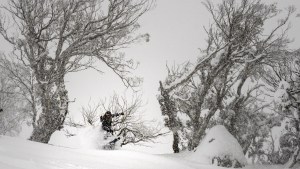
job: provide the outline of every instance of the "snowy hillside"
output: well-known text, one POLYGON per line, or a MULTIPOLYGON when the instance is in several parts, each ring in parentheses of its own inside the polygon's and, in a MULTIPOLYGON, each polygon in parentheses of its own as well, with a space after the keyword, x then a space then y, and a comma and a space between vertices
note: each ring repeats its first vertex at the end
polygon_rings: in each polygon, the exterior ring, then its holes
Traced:
MULTIPOLYGON (((222 169, 223 167, 214 166, 211 162, 213 156, 217 155, 221 157, 224 155, 228 155, 234 159, 238 159, 241 163, 246 164, 245 159, 242 153, 239 153, 241 148, 235 145, 239 145, 235 139, 228 133, 224 126, 216 126, 212 128, 199 146, 195 152, 184 152, 177 154, 169 154, 157 155, 125 150, 100 150, 104 142, 101 131, 99 135, 99 126, 97 127, 87 127, 76 132, 77 136, 73 137, 67 142, 68 138, 62 141, 66 144, 43 144, 26 140, 4 136, 0 136, 0 169, 97 169, 101 168, 108 169, 189 169, 222 169)), ((279 169, 284 168, 281 166, 246 166, 245 169, 279 169)), ((57 133, 55 137, 59 137, 60 133, 57 133)))
POLYGON ((0 136, 0 168, 3 169, 97 169, 101 168, 108 169, 165 169, 169 168, 176 169, 190 169, 194 168, 203 169, 219 169, 219 167, 203 165, 195 163, 191 164, 186 161, 177 158, 159 155, 153 155, 134 152, 121 150, 108 151, 102 150, 74 149, 43 144, 4 136, 0 136))
MULTIPOLYGON (((62 147, 38 143, 4 136, 0 136, 0 169, 97 169, 101 168, 106 169, 197 169, 223 169, 220 167, 202 164, 200 155, 199 158, 199 162, 194 161, 190 161, 186 158, 191 154, 187 153, 166 155, 154 155, 135 152, 122 150, 102 150, 80 149, 62 147)), ((281 166, 247 166, 246 169, 279 169, 284 168, 281 166)))

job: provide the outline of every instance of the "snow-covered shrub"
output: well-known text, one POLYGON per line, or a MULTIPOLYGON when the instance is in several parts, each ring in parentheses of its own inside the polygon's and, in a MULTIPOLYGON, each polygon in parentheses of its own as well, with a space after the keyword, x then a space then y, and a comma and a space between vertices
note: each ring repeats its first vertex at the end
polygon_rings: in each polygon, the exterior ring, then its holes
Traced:
POLYGON ((281 163, 284 164, 288 162, 293 153, 296 149, 299 143, 299 142, 295 133, 289 132, 284 134, 283 134, 280 138, 279 142, 281 150, 280 155, 281 153, 281 163))
POLYGON ((245 156, 244 156, 242 148, 238 142, 228 131, 225 127, 221 125, 217 125, 210 129, 207 134, 201 142, 194 153, 188 158, 195 161, 196 161, 200 159, 202 157, 207 160, 203 163, 218 165, 218 166, 229 167, 236 167, 234 168, 246 166, 245 165, 247 164, 245 156))
POLYGON ((212 163, 215 165, 229 168, 231 167, 236 168, 243 168, 241 167, 245 166, 238 162, 235 158, 234 160, 230 159, 230 157, 226 155, 225 156, 221 158, 219 157, 215 157, 212 159, 212 163))

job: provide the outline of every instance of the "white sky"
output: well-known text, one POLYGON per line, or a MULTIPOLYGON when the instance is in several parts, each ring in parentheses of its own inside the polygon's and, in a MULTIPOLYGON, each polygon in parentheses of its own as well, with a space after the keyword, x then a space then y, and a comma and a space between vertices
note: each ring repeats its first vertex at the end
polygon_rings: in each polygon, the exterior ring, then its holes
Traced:
MULTIPOLYGON (((160 118, 160 110, 156 95, 158 94, 159 80, 164 80, 167 74, 166 68, 166 64, 179 64, 189 60, 195 60, 199 53, 199 47, 204 47, 206 36, 203 27, 208 25, 211 21, 208 13, 203 5, 201 0, 157 0, 156 7, 152 10, 144 15, 140 20, 141 28, 140 32, 150 34, 150 42, 146 43, 133 44, 130 48, 126 49, 126 56, 134 59, 141 63, 135 73, 144 78, 144 83, 141 85, 145 103, 146 101, 145 112, 147 115, 160 118)), ((69 92, 69 96, 72 101, 76 97, 76 102, 70 105, 71 112, 75 114, 80 111, 81 106, 87 104, 91 100, 92 103, 109 96, 115 92, 122 95, 126 89, 118 77, 105 68, 106 74, 100 74, 93 70, 89 70, 77 73, 73 73, 67 76, 67 85, 69 92)), ((289 35, 296 40, 293 44, 293 48, 299 48, 300 34, 296 32, 300 29, 299 18, 295 18, 296 13, 300 13, 298 9, 293 16, 291 22, 292 26, 289 35)), ((300 9, 300 0, 267 0, 267 2, 277 2, 281 9, 293 4, 300 9)))
MULTIPOLYGON (((202 0, 157 0, 156 7, 152 10, 144 15, 140 20, 141 28, 140 33, 150 33, 150 42, 131 45, 131 47, 125 50, 127 56, 140 62, 140 67, 134 72, 138 75, 144 78, 144 82, 142 86, 143 100, 148 104, 144 107, 146 116, 155 118, 162 122, 161 114, 158 102, 155 96, 158 94, 159 80, 164 80, 167 74, 166 67, 166 63, 171 64, 175 63, 179 64, 189 60, 195 60, 199 53, 199 47, 204 47, 206 36, 202 27, 207 25, 211 22, 208 12, 202 4, 202 0)), ((110 96, 115 92, 122 95, 126 90, 119 78, 104 67, 106 74, 100 74, 94 70, 90 70, 69 74, 66 79, 69 92, 69 96, 70 100, 76 99, 75 103, 70 104, 70 108, 71 116, 75 117, 81 117, 80 112, 82 106, 87 105, 90 100, 93 103, 110 96)), ((298 9, 291 19, 292 26, 289 35, 296 40, 293 44, 294 48, 300 48, 300 34, 296 31, 300 31, 300 18, 295 17, 297 13, 300 13, 300 0, 261 0, 264 2, 278 2, 280 9, 292 4, 298 9)), ((1 37, 0 42, 2 47, 6 46, 1 37)), ((105 112, 98 112, 102 114, 105 112)))
MULTIPOLYGON (((132 45, 131 47, 125 50, 127 56, 140 62, 140 65, 135 73, 143 78, 144 82, 142 86, 142 92, 144 96, 144 101, 148 103, 146 107, 145 113, 156 116, 160 115, 160 111, 156 96, 158 93, 158 88, 159 80, 163 80, 167 76, 166 63, 181 63, 191 59, 195 59, 199 52, 198 48, 200 47, 204 37, 200 37, 203 32, 202 25, 209 22, 203 10, 198 10, 203 8, 201 2, 196 0, 187 3, 179 0, 165 1, 158 0, 155 8, 142 17, 140 21, 141 27, 140 33, 150 33, 150 41, 132 45)), ((121 94, 124 92, 125 88, 122 84, 121 80, 108 70, 106 74, 99 74, 98 72, 91 70, 70 74, 67 79, 70 99, 76 98, 76 103, 70 105, 71 111, 75 112, 80 110, 81 105, 87 104, 91 98, 95 102, 102 98, 113 94, 114 90, 117 94, 121 94)))

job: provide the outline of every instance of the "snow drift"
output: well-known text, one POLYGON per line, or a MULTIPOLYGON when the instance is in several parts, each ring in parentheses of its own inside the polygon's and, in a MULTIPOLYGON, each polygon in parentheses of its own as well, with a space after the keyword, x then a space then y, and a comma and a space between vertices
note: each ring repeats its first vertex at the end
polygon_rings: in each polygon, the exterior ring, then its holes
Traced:
POLYGON ((242 165, 246 165, 247 163, 246 159, 244 155, 241 147, 236 139, 229 133, 225 127, 221 125, 217 125, 210 129, 194 153, 187 158, 193 161, 197 161, 201 160, 202 163, 209 164, 215 164, 214 158, 218 157, 221 159, 229 158, 232 161, 236 161, 240 163, 242 165))

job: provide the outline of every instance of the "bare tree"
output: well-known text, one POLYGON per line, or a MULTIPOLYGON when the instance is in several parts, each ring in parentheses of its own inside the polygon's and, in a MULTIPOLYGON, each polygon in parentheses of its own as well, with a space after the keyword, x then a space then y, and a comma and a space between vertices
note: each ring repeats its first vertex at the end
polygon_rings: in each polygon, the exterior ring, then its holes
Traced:
POLYGON ((13 59, 10 59, 4 55, 0 55, 0 67, 5 73, 6 78, 10 81, 11 85, 15 87, 16 91, 14 91, 22 101, 23 102, 27 102, 29 107, 28 106, 29 109, 26 115, 30 118, 31 124, 34 128, 35 127, 39 109, 39 99, 37 95, 38 90, 37 90, 35 77, 33 75, 30 69, 22 64, 14 61, 13 59))
MULTIPOLYGON (((193 107, 193 112, 187 108, 184 112, 189 118, 188 124, 192 130, 189 141, 189 149, 192 150, 197 147, 206 130, 210 123, 210 121, 217 111, 224 113, 231 111, 238 114, 245 103, 252 97, 251 93, 260 86, 255 86, 247 92, 243 93, 242 89, 247 79, 256 76, 257 70, 261 69, 264 61, 273 55, 274 51, 282 50, 289 41, 284 36, 288 28, 287 23, 290 15, 295 9, 289 8, 287 16, 279 22, 277 26, 272 29, 268 35, 261 36, 264 30, 264 23, 268 20, 277 16, 279 11, 275 4, 267 5, 257 1, 242 0, 240 3, 235 0, 223 1, 215 7, 209 0, 204 4, 211 15, 214 22, 208 30, 206 30, 208 36, 206 49, 202 51, 203 55, 195 64, 185 66, 175 73, 169 72, 167 79, 160 87, 161 94, 160 101, 163 114, 168 116, 167 123, 176 123, 171 121, 176 119, 176 104, 172 104, 169 100, 179 99, 184 102, 186 107, 193 107), (208 113, 203 116, 201 112, 205 109, 209 109, 208 113), (231 104, 225 101, 228 97, 232 98, 231 104), (189 90, 193 92, 185 92, 189 90)), ((232 121, 229 128, 233 134, 236 122, 232 121)), ((171 131, 178 131, 178 125, 175 125, 175 129, 171 127, 171 131)))
POLYGON ((127 98, 115 95, 113 98, 114 101, 110 104, 111 109, 117 112, 123 112, 124 116, 116 119, 116 120, 113 124, 118 135, 123 137, 122 145, 131 144, 135 144, 143 142, 155 142, 155 138, 156 139, 161 136, 163 136, 168 132, 163 132, 163 126, 155 125, 154 121, 150 121, 144 120, 143 113, 141 112, 142 104, 141 100, 141 96, 134 96, 129 102, 127 98))
POLYGON ((100 105, 100 104, 93 105, 92 106, 90 102, 89 102, 87 106, 88 107, 82 107, 82 111, 81 112, 85 123, 93 126, 96 125, 96 121, 97 123, 99 119, 98 117, 98 113, 100 105))
POLYGON ((41 107, 41 112, 37 120, 32 134, 30 140, 47 143, 54 132, 62 127, 68 112, 68 93, 65 86, 64 78, 67 73, 74 72, 89 68, 95 68, 93 62, 98 59, 111 69, 114 73, 120 77, 126 86, 133 87, 139 84, 140 79, 130 75, 130 70, 135 68, 134 60, 128 60, 121 54, 117 54, 117 50, 145 37, 145 35, 137 35, 133 33, 139 28, 137 21, 143 14, 149 10, 152 5, 152 0, 140 0, 136 1, 120 0, 72 0, 68 1, 60 0, 10 0, 8 6, 2 6, 1 8, 7 15, 1 16, 0 28, 0 32, 4 39, 12 45, 14 49, 13 53, 8 57, 13 57, 13 60, 21 63, 29 69, 36 81, 36 86, 41 107))
POLYGON ((143 119, 143 115, 141 111, 142 105, 141 96, 133 95, 129 101, 128 98, 115 94, 113 96, 107 99, 101 100, 98 104, 92 105, 90 104, 86 107, 82 109, 82 113, 85 120, 86 124, 95 125, 99 118, 99 112, 103 112, 110 111, 114 114, 115 113, 124 113, 124 115, 117 117, 113 118, 112 128, 116 136, 122 136, 122 141, 121 145, 132 144, 139 144, 145 142, 155 142, 155 139, 166 134, 166 132, 163 132, 161 127, 157 125, 153 127, 154 123, 151 121, 147 121, 143 119))
POLYGON ((8 74, 0 68, 0 122, 0 135, 9 135, 14 136, 18 134, 21 130, 21 128, 22 124, 28 120, 29 113, 30 111, 30 107, 28 106, 28 102, 24 101, 23 97, 20 96, 18 92, 18 87, 14 85, 13 81, 7 76, 8 74))

